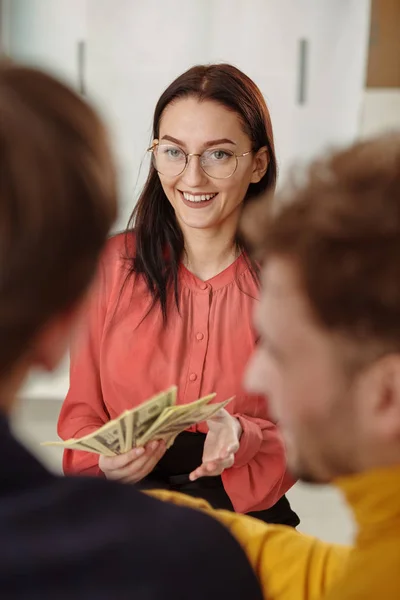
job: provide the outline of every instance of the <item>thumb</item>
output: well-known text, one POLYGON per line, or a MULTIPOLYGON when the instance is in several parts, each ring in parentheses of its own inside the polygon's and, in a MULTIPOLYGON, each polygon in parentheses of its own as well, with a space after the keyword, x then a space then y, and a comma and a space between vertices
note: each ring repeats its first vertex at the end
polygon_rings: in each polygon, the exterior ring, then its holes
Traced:
POLYGON ((240 445, 238 441, 237 441, 235 442, 234 442, 227 447, 227 453, 230 454, 235 454, 239 449, 240 445))
POLYGON ((207 423, 211 422, 220 422, 225 419, 230 416, 228 412, 223 408, 221 408, 213 415, 207 419, 207 423))

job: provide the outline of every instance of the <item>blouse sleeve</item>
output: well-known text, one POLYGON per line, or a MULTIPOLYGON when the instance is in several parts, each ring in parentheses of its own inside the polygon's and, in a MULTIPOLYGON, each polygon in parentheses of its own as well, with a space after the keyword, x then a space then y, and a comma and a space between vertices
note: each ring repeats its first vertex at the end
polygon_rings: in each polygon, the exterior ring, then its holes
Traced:
POLYGON ((235 462, 233 466, 222 473, 223 483, 236 512, 244 513, 266 509, 274 505, 295 482, 286 471, 286 454, 282 438, 276 426, 268 420, 241 414, 233 414, 240 422, 243 431, 240 442, 240 447, 235 457, 235 462))

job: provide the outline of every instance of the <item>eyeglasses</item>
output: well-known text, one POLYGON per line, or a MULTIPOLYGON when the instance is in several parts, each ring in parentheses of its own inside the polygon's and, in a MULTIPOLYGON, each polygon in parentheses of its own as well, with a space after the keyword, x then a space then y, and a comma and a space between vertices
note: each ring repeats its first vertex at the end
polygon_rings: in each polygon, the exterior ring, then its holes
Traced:
POLYGON ((189 162, 190 157, 199 157, 200 166, 206 175, 212 178, 219 179, 226 179, 232 176, 238 168, 238 159, 251 154, 251 150, 239 155, 231 151, 224 149, 209 149, 200 154, 190 153, 186 153, 180 148, 174 145, 155 142, 152 147, 147 150, 152 153, 152 159, 153 165, 157 172, 168 177, 176 177, 182 174, 185 170, 189 162))

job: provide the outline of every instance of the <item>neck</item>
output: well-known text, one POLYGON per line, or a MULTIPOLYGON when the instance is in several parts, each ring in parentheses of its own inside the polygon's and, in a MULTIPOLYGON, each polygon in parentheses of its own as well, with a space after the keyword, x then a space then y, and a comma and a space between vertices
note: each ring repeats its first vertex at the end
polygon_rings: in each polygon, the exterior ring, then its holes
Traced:
POLYGON ((186 267, 196 276, 205 281, 213 277, 224 270, 234 262, 239 254, 234 237, 226 239, 218 235, 212 235, 212 233, 206 230, 197 230, 190 233, 190 237, 185 236, 185 253, 183 260, 186 267))
POLYGON ((376 470, 400 466, 400 439, 395 436, 376 436, 374 440, 368 439, 368 443, 360 444, 357 452, 353 452, 353 473, 367 473, 376 470))
POLYGON ((240 254, 235 241, 237 226, 237 218, 234 223, 225 223, 220 227, 200 229, 187 227, 185 224, 180 224, 184 238, 185 250, 183 258, 183 262, 188 269, 196 276, 205 281, 213 277, 224 270, 233 263, 240 254))

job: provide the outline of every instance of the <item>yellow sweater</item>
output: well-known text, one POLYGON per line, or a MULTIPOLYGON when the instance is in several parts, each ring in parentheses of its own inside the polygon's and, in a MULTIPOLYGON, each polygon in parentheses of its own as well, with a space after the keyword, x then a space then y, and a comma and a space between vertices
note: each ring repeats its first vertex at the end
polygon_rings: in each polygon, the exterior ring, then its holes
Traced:
POLYGON ((269 525, 248 517, 225 511, 213 510, 205 501, 162 490, 152 491, 151 494, 163 500, 204 510, 222 522, 240 542, 259 578, 266 600, 376 600, 400 600, 400 466, 343 478, 335 482, 345 495, 358 525, 358 533, 353 549, 326 543, 315 538, 301 534, 285 526, 269 525))

